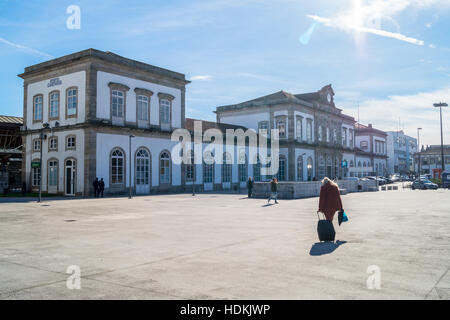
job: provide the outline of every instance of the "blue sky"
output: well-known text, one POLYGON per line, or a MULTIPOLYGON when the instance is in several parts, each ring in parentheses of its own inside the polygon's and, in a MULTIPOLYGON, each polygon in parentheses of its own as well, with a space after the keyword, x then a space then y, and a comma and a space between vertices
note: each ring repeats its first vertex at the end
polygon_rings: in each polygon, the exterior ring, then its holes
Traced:
MULTIPOLYGON (((293 93, 311 92, 331 83, 335 90, 335 102, 348 114, 357 117, 357 106, 359 102, 361 123, 371 123, 382 130, 395 130, 399 126, 416 138, 418 127, 422 127, 421 140, 424 144, 439 144, 439 113, 431 105, 439 100, 450 102, 450 0, 319 0, 315 1, 295 0, 246 0, 98 1, 24 1, 0 0, 0 114, 22 115, 23 97, 22 80, 16 76, 27 66, 56 57, 89 48, 111 51, 124 56, 183 73, 193 82, 187 86, 187 116, 214 121, 215 116, 212 112, 216 106, 240 102, 281 90, 293 93), (81 10, 81 30, 68 30, 66 8, 71 5, 78 5, 81 10)), ((444 113, 444 140, 450 144, 448 125, 450 111, 449 107, 444 113)))

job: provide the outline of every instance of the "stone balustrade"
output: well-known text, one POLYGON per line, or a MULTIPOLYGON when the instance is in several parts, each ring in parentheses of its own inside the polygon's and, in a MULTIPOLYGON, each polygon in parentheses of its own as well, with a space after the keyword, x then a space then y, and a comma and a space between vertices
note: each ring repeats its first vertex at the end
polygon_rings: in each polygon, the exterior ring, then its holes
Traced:
MULTIPOLYGON (((284 181, 278 183, 278 199, 295 199, 311 197, 316 197, 320 195, 321 181, 298 182, 284 181)), ((339 180, 337 183, 340 189, 346 189, 346 193, 359 192, 365 192, 375 190, 377 190, 376 185, 376 181, 372 180, 365 181, 361 181, 339 180), (361 186, 359 191, 357 186, 361 186)), ((268 198, 270 193, 270 182, 254 182, 253 197, 258 198, 268 198)))

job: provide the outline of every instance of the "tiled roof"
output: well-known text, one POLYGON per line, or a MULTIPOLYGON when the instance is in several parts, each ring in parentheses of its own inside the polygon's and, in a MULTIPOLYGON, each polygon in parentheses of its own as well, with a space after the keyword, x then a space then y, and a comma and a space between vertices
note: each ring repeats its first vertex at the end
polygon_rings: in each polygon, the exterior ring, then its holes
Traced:
POLYGON ((23 124, 23 118, 21 117, 10 116, 6 116, 0 115, 0 123, 17 124, 23 124))

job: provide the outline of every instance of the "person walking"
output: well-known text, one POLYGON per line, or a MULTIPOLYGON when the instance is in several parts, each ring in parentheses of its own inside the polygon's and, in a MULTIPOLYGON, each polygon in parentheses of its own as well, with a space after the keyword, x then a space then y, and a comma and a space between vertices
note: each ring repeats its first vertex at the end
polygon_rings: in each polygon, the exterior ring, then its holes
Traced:
POLYGON ((322 180, 322 185, 320 190, 319 207, 318 211, 323 212, 327 220, 332 221, 336 211, 343 211, 343 207, 339 189, 338 185, 327 177, 322 180))
POLYGON ((268 203, 270 203, 270 200, 273 199, 275 200, 275 204, 278 204, 277 197, 277 187, 278 183, 276 178, 274 177, 273 177, 271 182, 270 183, 271 189, 271 193, 268 200, 268 203))
POLYGON ((94 197, 97 198, 99 194, 99 182, 98 178, 96 178, 93 183, 94 191, 94 197))
POLYGON ((254 181, 253 181, 252 177, 249 177, 247 183, 248 194, 248 198, 251 198, 252 194, 253 185, 254 181))
POLYGON ((102 199, 104 195, 104 193, 105 184, 103 178, 101 178, 101 180, 99 182, 99 197, 101 194, 102 199))

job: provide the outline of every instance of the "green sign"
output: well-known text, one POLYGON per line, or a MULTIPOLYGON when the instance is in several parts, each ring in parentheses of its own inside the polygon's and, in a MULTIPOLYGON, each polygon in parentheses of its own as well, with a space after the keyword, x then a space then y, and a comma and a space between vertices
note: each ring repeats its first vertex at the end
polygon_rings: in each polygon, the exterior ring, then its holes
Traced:
POLYGON ((31 162, 31 168, 40 168, 40 162, 31 162))

